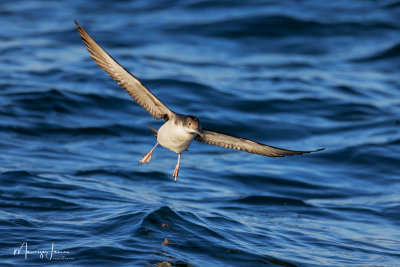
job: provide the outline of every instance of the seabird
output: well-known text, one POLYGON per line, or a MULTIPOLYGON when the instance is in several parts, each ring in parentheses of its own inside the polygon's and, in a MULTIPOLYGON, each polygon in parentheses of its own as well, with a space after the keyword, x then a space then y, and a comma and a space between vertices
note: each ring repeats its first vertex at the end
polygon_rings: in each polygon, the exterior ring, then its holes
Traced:
POLYGON ((176 182, 178 177, 181 154, 188 149, 193 140, 213 145, 245 151, 251 153, 272 157, 279 157, 304 154, 323 150, 323 148, 311 151, 296 151, 279 148, 263 144, 243 138, 230 135, 202 128, 197 117, 190 115, 185 115, 176 113, 171 110, 146 88, 135 76, 130 73, 115 60, 93 40, 91 36, 75 21, 76 27, 80 34, 81 38, 92 58, 97 64, 101 68, 117 82, 135 101, 152 115, 156 120, 164 119, 165 123, 157 130, 149 126, 157 138, 157 144, 139 160, 140 164, 149 163, 153 152, 158 144, 178 154, 178 161, 173 173, 176 182))

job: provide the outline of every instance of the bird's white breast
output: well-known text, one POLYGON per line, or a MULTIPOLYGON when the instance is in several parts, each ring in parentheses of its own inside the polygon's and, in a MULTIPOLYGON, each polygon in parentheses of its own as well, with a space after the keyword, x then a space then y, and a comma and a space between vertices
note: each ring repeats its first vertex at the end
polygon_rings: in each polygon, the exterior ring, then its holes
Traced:
POLYGON ((187 132, 182 124, 177 124, 172 120, 168 120, 165 124, 160 127, 157 134, 157 140, 159 144, 168 149, 177 153, 181 153, 189 147, 195 136, 195 134, 187 132))

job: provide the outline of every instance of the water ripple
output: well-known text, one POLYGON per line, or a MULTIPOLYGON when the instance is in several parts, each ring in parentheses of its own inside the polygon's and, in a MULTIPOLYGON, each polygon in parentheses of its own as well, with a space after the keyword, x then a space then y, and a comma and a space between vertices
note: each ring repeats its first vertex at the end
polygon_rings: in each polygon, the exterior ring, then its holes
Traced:
POLYGON ((398 265, 400 237, 397 233, 400 220, 398 159, 400 155, 399 110, 400 106, 399 53, 399 1, 314 1, 209 1, 191 0, 184 3, 171 1, 24 1, 3 0, 0 4, 0 103, 0 231, 1 261, 4 266, 41 266, 52 263, 76 266, 142 266, 258 266, 262 264, 277 266, 299 266, 398 265), (73 19, 77 19, 105 49, 175 112, 197 115, 204 127, 288 149, 314 149, 325 147, 323 152, 302 156, 271 158, 195 143, 182 155, 180 175, 177 183, 173 182, 172 174, 177 158, 176 154, 160 147, 155 150, 150 164, 141 166, 138 161, 157 142, 147 124, 157 128, 163 123, 155 120, 140 107, 91 60, 74 28, 73 19), (52 246, 56 250, 49 259, 52 246))

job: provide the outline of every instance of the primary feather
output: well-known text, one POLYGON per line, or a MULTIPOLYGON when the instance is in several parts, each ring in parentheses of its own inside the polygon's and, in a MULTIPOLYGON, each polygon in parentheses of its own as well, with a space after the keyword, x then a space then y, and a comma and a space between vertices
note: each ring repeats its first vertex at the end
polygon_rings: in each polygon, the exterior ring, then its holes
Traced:
POLYGON ((75 23, 83 42, 90 53, 90 55, 99 67, 100 67, 118 83, 135 101, 152 115, 156 119, 163 119, 168 120, 173 112, 169 109, 155 96, 144 86, 141 83, 138 79, 124 68, 93 40, 93 39, 75 20, 75 23))

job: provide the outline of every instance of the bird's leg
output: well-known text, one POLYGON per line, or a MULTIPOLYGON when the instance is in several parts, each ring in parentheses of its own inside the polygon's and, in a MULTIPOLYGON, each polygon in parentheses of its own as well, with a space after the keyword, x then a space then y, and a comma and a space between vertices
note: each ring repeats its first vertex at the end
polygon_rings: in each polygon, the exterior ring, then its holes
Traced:
POLYGON ((177 164, 174 171, 173 176, 175 179, 175 183, 177 180, 178 175, 179 171, 180 161, 181 154, 179 152, 178 157, 178 159, 177 164))
POLYGON ((158 143, 157 141, 157 144, 147 153, 143 156, 139 162, 141 164, 146 163, 148 164, 152 156, 153 150, 157 147, 158 143))

